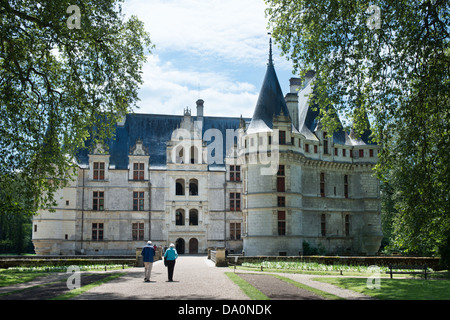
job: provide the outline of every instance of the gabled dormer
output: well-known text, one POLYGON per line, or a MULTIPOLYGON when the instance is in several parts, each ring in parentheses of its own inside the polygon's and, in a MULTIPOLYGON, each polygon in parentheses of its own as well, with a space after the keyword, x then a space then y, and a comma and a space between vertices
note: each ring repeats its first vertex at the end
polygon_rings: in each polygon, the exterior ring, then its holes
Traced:
MULTIPOLYGON (((206 164, 206 143, 203 142, 202 137, 202 129, 203 123, 202 119, 195 121, 191 114, 191 110, 187 107, 184 111, 184 114, 179 126, 172 132, 171 139, 167 143, 167 163, 188 165, 201 164, 206 164)), ((203 113, 200 117, 203 118, 203 113)))
POLYGON ((144 145, 142 140, 138 139, 135 145, 130 148, 129 157, 128 155, 129 161, 129 167, 128 165, 129 172, 128 176, 129 180, 140 181, 144 181, 149 180, 149 174, 148 170, 150 157, 148 148, 144 145))
POLYGON ((106 149, 102 144, 98 143, 90 154, 88 155, 89 159, 89 180, 98 181, 103 181, 108 180, 109 176, 110 156, 106 149))

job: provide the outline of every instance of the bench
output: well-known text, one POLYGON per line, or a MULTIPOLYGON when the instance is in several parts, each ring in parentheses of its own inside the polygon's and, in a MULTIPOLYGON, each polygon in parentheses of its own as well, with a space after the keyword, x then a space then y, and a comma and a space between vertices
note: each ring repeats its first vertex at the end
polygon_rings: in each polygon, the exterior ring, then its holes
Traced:
POLYGON ((424 278, 427 279, 427 274, 430 274, 426 265, 389 265, 389 271, 386 271, 387 274, 391 274, 390 275, 391 280, 393 278, 393 274, 420 274, 424 275, 424 278), (394 270, 401 270, 399 271, 392 271, 394 270))

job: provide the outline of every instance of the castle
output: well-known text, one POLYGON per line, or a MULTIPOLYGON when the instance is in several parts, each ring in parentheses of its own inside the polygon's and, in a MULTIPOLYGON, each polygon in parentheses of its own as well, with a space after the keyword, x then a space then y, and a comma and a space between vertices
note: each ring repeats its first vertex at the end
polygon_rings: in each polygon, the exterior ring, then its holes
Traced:
POLYGON ((332 254, 376 254, 382 239, 380 216, 379 183, 373 175, 372 169, 376 163, 379 147, 369 141, 367 133, 358 138, 341 129, 331 135, 324 131, 307 95, 313 91, 312 82, 315 73, 308 73, 304 79, 290 78, 290 92, 283 96, 275 71, 270 50, 266 73, 252 118, 232 117, 209 117, 204 115, 204 101, 200 99, 196 102, 196 117, 187 107, 181 116, 154 114, 127 114, 116 126, 115 138, 106 146, 96 145, 77 153, 77 177, 55 195, 58 204, 53 211, 41 210, 33 220, 33 241, 37 255, 98 254, 132 254, 148 240, 161 247, 174 242, 179 253, 205 253, 208 248, 225 247, 228 251, 248 255, 302 255, 305 244, 332 254))

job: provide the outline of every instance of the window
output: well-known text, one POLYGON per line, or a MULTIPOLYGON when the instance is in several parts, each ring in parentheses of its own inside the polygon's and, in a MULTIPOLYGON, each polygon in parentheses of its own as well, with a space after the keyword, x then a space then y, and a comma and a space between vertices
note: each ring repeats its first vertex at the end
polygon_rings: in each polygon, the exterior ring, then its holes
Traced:
POLYGON ((144 223, 132 223, 132 240, 136 241, 139 240, 144 240, 144 223))
POLYGON ((240 205, 240 193, 230 193, 230 211, 239 211, 241 210, 240 205))
POLYGON ((143 211, 144 209, 144 192, 133 192, 133 210, 136 211, 143 211))
POLYGON ((346 149, 344 149, 342 150, 343 156, 344 157, 346 157, 346 149))
POLYGON ((285 207, 285 198, 284 196, 280 196, 278 197, 277 198, 277 203, 278 207, 285 207))
POLYGON ((180 146, 177 150, 176 155, 176 163, 182 164, 183 162, 184 164, 184 148, 180 146))
POLYGON ((322 236, 326 236, 326 216, 327 215, 323 214, 321 216, 321 234, 322 236))
POLYGON ((334 148, 334 155, 337 156, 338 156, 338 148, 334 148))
POLYGON ((195 209, 191 209, 189 212, 189 225, 198 225, 198 211, 195 209))
POLYGON ((92 223, 92 240, 94 241, 98 241, 103 240, 104 228, 104 224, 102 223, 92 223))
POLYGON ((233 240, 240 240, 241 238, 241 223, 230 223, 230 239, 233 240))
POLYGON ((104 192, 100 191, 94 191, 93 194, 93 210, 99 211, 103 211, 104 209, 104 192))
POLYGON ((230 168, 230 181, 240 181, 240 166, 236 165, 231 165, 230 168))
POLYGON ((305 143, 305 152, 309 152, 309 144, 305 143))
POLYGON ((179 209, 177 210, 176 211, 176 225, 181 226, 181 225, 185 225, 184 209, 179 209))
POLYGON ((177 179, 176 182, 176 195, 184 195, 185 193, 184 180, 182 179, 177 179))
POLYGON ((345 215, 345 235, 348 236, 350 235, 350 215, 346 214, 348 215, 345 215))
POLYGON ((344 194, 345 198, 348 198, 348 175, 344 175, 344 194))
POLYGON ((374 150, 373 149, 369 149, 369 156, 372 157, 374 156, 374 150))
POLYGON ((285 145, 286 143, 286 133, 285 131, 281 131, 280 129, 279 134, 279 144, 281 145, 285 145))
POLYGON ((196 196, 198 195, 198 180, 194 179, 191 179, 189 182, 189 195, 196 196))
POLYGON ((316 145, 314 145, 314 153, 318 153, 318 146, 316 145))
POLYGON ((134 163, 133 166, 133 180, 144 180, 144 163, 134 163))
POLYGON ((105 163, 103 162, 95 162, 93 163, 94 167, 93 173, 94 177, 94 180, 104 180, 105 178, 105 163))
POLYGON ((198 163, 198 159, 197 148, 193 146, 192 146, 190 150, 190 163, 193 164, 198 163))
POLYGON ((325 197, 325 173, 321 172, 323 173, 320 173, 320 193, 321 197, 325 197))
POLYGON ((364 157, 364 150, 359 150, 359 157, 362 158, 364 157))
POLYGON ((323 132, 323 142, 324 154, 329 154, 328 149, 328 141, 327 132, 323 132))
POLYGON ((285 192, 285 176, 284 178, 285 172, 285 166, 283 165, 279 165, 279 168, 277 174, 277 192, 285 192))
POLYGON ((286 235, 286 218, 285 211, 278 211, 278 235, 286 235))

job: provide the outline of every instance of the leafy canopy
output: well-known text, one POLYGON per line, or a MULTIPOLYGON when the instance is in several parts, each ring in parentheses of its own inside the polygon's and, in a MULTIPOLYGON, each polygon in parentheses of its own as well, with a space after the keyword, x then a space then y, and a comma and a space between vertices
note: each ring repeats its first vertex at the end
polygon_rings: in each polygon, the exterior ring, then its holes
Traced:
POLYGON ((330 132, 338 125, 327 110, 334 110, 352 119, 355 132, 364 133, 370 118, 373 138, 384 146, 376 170, 379 178, 390 183, 397 212, 394 218, 396 244, 412 252, 436 252, 450 234, 450 87, 450 3, 445 0, 382 0, 378 1, 354 0, 266 0, 270 28, 283 53, 293 62, 294 72, 303 75, 310 69, 316 70, 315 90, 312 99, 318 103, 324 123, 330 132))
POLYGON ((91 0, 77 1, 78 17, 76 11, 67 9, 73 2, 66 0, 0 0, 0 211, 14 209, 20 201, 20 193, 7 196, 7 190, 12 181, 21 179, 34 203, 33 210, 52 205, 54 192, 70 178, 76 153, 88 138, 95 144, 113 135, 113 125, 121 115, 131 111, 138 99, 137 90, 142 81, 142 68, 147 50, 151 48, 149 34, 144 31, 143 23, 133 16, 126 20, 121 11, 121 0, 91 0))

